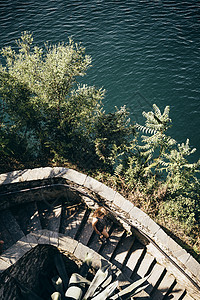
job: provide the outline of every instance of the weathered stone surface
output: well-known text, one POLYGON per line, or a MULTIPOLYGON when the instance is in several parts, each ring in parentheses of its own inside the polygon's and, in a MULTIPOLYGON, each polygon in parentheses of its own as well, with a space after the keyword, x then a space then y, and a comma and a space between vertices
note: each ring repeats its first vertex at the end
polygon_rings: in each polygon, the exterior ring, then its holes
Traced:
POLYGON ((0 273, 4 271, 6 269, 11 266, 11 262, 7 261, 9 260, 6 261, 1 258, 0 259, 0 273))
POLYGON ((94 251, 81 243, 77 243, 77 246, 74 252, 73 253, 76 257, 84 261, 84 260, 86 256, 88 252, 89 254, 89 252, 93 254, 94 252, 94 251))
POLYGON ((64 178, 76 183, 76 184, 83 185, 86 179, 87 175, 84 174, 71 169, 67 169, 65 174, 62 175, 62 178, 64 178))
POLYGON ((110 259, 116 247, 122 236, 124 232, 125 231, 120 228, 115 229, 112 233, 112 234, 109 238, 108 242, 105 246, 103 250, 101 251, 101 255, 107 259, 107 260, 111 260, 110 259))
POLYGON ((129 252, 134 242, 135 238, 133 235, 129 235, 124 238, 121 243, 121 247, 116 249, 115 254, 113 259, 112 257, 112 263, 118 267, 119 268, 121 268, 124 262, 128 252, 129 252))
POLYGON ((180 251, 176 251, 175 254, 179 261, 183 263, 184 264, 186 263, 190 256, 189 252, 188 254, 186 250, 182 249, 180 251))
POLYGON ((66 173, 69 169, 68 168, 60 167, 53 167, 52 170, 53 173, 55 174, 54 177, 61 177, 66 174, 66 173))
POLYGON ((38 245, 38 241, 43 234, 43 230, 37 230, 39 231, 32 232, 31 231, 30 236, 33 236, 36 240, 38 245))
POLYGON ((102 197, 106 199, 111 202, 113 201, 116 191, 115 191, 109 187, 104 184, 102 184, 101 187, 99 194, 102 197))
POLYGON ((166 247, 166 243, 168 240, 168 235, 160 228, 155 235, 155 239, 164 246, 166 247))
POLYGON ((25 253, 32 249, 31 245, 29 244, 25 237, 21 239, 16 242, 15 245, 17 247, 25 253))
POLYGON ((187 294, 184 296, 184 300, 198 300, 199 299, 198 294, 197 296, 198 298, 194 297, 196 298, 191 297, 189 294, 187 294))
POLYGON ((88 208, 94 211, 95 210, 100 206, 92 199, 88 197, 82 195, 81 198, 87 206, 88 208))
POLYGON ((86 209, 84 208, 80 209, 80 207, 77 207, 77 209, 73 211, 71 215, 66 215, 66 217, 61 221, 63 221, 61 225, 61 232, 66 235, 72 238, 76 238, 75 237, 78 232, 80 225, 83 220, 84 217, 86 213, 86 209))
POLYGON ((154 298, 158 300, 162 300, 163 299, 165 295, 168 291, 173 285, 175 282, 175 277, 170 274, 166 273, 164 277, 154 293, 154 298))
POLYGON ((38 179, 43 179, 52 178, 54 176, 53 169, 54 168, 48 167, 44 167, 46 168, 41 168, 41 170, 42 171, 38 172, 42 174, 39 174, 38 179))
POLYGON ((57 247, 58 247, 59 239, 59 233, 54 231, 49 231, 50 245, 57 247))
POLYGON ((148 217, 143 219, 144 223, 143 222, 144 227, 146 227, 150 233, 151 237, 155 236, 155 235, 158 231, 160 228, 160 226, 155 222, 148 216, 148 217))
POLYGON ((128 213, 132 210, 130 209, 133 209, 134 206, 133 203, 132 203, 129 201, 125 199, 125 201, 123 201, 122 205, 120 207, 122 210, 128 213))
POLYGON ((129 212, 134 206, 131 202, 127 201, 122 195, 117 192, 116 192, 113 200, 113 204, 114 204, 119 207, 121 208, 124 204, 125 202, 127 205, 127 210, 125 211, 129 212))
POLYGON ((37 178, 37 174, 39 170, 38 169, 38 168, 34 169, 27 169, 21 176, 20 181, 25 181, 36 180, 37 178))
POLYGON ((148 215, 138 208, 134 206, 130 211, 129 213, 131 217, 135 218, 138 221, 142 224, 144 224, 145 221, 147 221, 145 220, 149 218, 148 215))
POLYGON ((18 241, 17 243, 22 242, 26 244, 28 244, 30 249, 29 250, 35 246, 31 245, 33 244, 31 243, 30 242, 27 237, 29 237, 27 236, 29 235, 25 236, 18 241))
POLYGON ((8 249, 4 252, 3 253, 1 256, 2 259, 6 261, 8 261, 12 264, 13 264, 20 258, 25 254, 27 249, 22 248, 18 246, 15 243, 13 246, 8 249))
POLYGON ((50 244, 50 235, 48 230, 42 230, 38 232, 41 232, 41 235, 38 240, 38 244, 50 244))
POLYGON ((186 260, 185 266, 189 268, 191 271, 192 269, 192 273, 199 279, 200 282, 200 266, 198 262, 190 255, 187 261, 186 260))
POLYGON ((21 181, 21 175, 27 171, 28 170, 18 170, 20 171, 15 171, 3 174, 0 175, 0 184, 5 184, 16 183, 21 181))
POLYGON ((102 183, 96 180, 89 176, 88 175, 84 183, 84 186, 89 189, 97 193, 100 193, 102 190, 102 183))
POLYGON ((133 248, 133 251, 130 256, 128 260, 124 269, 123 270, 128 277, 132 276, 131 275, 134 271, 143 253, 144 249, 145 248, 138 248, 137 250, 137 245, 134 250, 133 248))
POLYGON ((173 300, 186 299, 181 297, 183 296, 183 295, 185 291, 185 286, 181 285, 183 284, 178 283, 177 282, 169 295, 169 298, 172 298, 173 300))
POLYGON ((131 204, 131 202, 127 200, 117 192, 116 191, 114 198, 113 203, 119 207, 119 208, 128 213, 132 210, 130 209, 133 209, 134 206, 132 202, 131 204))
POLYGON ((32 248, 33 248, 38 245, 38 240, 34 234, 30 233, 31 234, 26 235, 27 242, 29 243, 32 248))
POLYGON ((166 238, 166 243, 165 245, 167 249, 169 249, 170 252, 174 253, 179 250, 180 250, 181 247, 170 237, 168 236, 167 240, 166 238))
POLYGON ((94 230, 92 226, 93 214, 94 213, 90 213, 89 218, 88 216, 87 222, 83 228, 83 230, 82 230, 79 238, 79 242, 85 245, 87 245, 91 237, 94 230))
POLYGON ((58 243, 58 247, 62 249, 63 250, 70 251, 68 252, 74 253, 75 250, 78 244, 78 242, 62 234, 59 234, 58 243))

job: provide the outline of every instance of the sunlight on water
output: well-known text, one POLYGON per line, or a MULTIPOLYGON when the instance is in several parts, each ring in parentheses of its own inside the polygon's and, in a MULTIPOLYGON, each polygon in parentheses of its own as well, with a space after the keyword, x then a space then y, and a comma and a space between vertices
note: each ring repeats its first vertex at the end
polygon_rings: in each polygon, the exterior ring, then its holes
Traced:
POLYGON ((141 114, 143 110, 149 111, 154 102, 163 110, 166 105, 170 105, 173 124, 170 134, 180 142, 184 142, 188 136, 192 146, 199 149, 193 157, 196 161, 200 154, 200 58, 199 54, 200 46, 200 9, 197 1, 191 0, 186 1, 176 0, 163 1, 159 0, 111 1, 100 0, 92 1, 65 1, 61 0, 41 1, 0 1, 0 46, 14 45, 14 40, 20 37, 21 32, 27 30, 33 32, 35 41, 41 45, 47 40, 54 43, 68 40, 69 35, 77 42, 82 42, 87 52, 93 59, 93 66, 88 72, 83 81, 107 89, 105 100, 105 109, 109 111, 113 110, 115 106, 127 105, 133 120, 144 122, 141 114))

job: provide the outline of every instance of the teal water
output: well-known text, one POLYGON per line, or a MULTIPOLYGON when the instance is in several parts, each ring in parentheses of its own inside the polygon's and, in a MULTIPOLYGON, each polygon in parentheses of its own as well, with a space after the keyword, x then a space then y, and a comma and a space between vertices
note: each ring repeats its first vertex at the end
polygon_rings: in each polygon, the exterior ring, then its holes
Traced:
POLYGON ((86 53, 93 57, 93 67, 88 71, 88 75, 84 78, 84 82, 99 87, 103 87, 107 90, 104 104, 106 111, 112 111, 117 106, 126 105, 130 112, 132 119, 144 124, 142 111, 150 111, 153 103, 157 104, 162 111, 167 104, 171 107, 170 116, 173 122, 173 126, 169 133, 179 142, 185 142, 189 137, 191 146, 198 148, 191 160, 197 160, 200 156, 200 6, 196 0, 168 0, 134 0, 130 1, 122 0, 95 0, 91 1, 53 0, 48 1, 38 0, 2 0, 0 4, 0 47, 8 45, 14 45, 14 41, 20 37, 22 31, 32 31, 35 41, 41 45, 47 40, 53 43, 67 41, 69 36, 77 42, 81 42, 86 49, 86 53))

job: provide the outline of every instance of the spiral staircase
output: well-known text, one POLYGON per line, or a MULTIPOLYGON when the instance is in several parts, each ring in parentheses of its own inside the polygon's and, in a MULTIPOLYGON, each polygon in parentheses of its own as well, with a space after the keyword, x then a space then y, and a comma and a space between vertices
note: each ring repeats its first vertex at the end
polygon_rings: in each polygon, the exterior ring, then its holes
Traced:
MULTIPOLYGON (((128 220, 127 215, 121 207, 114 206, 114 203, 108 206, 108 201, 88 186, 81 184, 78 174, 75 180, 69 177, 67 178, 59 173, 59 177, 51 174, 47 177, 37 176, 37 178, 26 178, 22 180, 23 173, 14 173, 3 177, 0 192, 0 231, 1 235, 0 239, 4 240, 4 248, 0 258, 0 272, 4 272, 31 248, 40 243, 51 243, 55 237, 58 242, 56 246, 61 247, 61 241, 65 236, 70 241, 75 241, 79 244, 87 247, 102 257, 120 270, 127 282, 132 282, 149 274, 148 281, 149 285, 145 290, 136 295, 134 299, 146 299, 165 300, 170 299, 185 300, 200 299, 200 293, 199 282, 188 272, 172 261, 171 257, 162 250, 144 233, 128 220), (110 237, 108 243, 102 244, 99 240, 91 225, 92 216, 93 210, 101 205, 105 206, 108 212, 108 229, 110 237), (19 241, 28 241, 28 246, 26 251, 19 245, 19 241), (158 256, 165 256, 164 260, 171 259, 168 263, 162 263, 158 256)), ((3 283, 1 281, 0 288, 0 299, 4 299, 3 283)), ((111 190, 109 188, 107 195, 111 190)))

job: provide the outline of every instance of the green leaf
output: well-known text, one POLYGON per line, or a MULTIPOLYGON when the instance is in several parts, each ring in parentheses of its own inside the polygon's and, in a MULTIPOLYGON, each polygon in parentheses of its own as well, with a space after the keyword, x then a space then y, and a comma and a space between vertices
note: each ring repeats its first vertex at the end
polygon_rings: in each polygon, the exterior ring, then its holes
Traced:
POLYGON ((61 300, 61 294, 59 292, 55 292, 51 295, 51 299, 54 300, 61 300))

